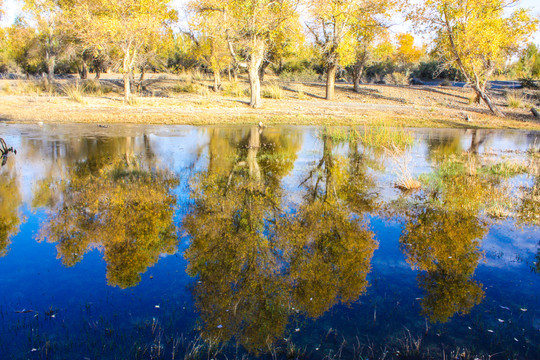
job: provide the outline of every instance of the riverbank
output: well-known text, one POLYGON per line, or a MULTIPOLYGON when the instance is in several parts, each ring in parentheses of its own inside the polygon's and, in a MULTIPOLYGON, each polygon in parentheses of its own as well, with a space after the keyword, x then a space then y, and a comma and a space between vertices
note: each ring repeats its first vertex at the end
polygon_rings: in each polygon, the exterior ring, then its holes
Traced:
POLYGON ((540 130, 540 122, 533 117, 529 110, 535 103, 537 94, 521 94, 522 104, 511 109, 505 102, 509 91, 501 90, 494 92, 494 99, 507 115, 505 119, 492 116, 483 104, 471 104, 472 93, 470 89, 448 87, 373 85, 362 85, 359 93, 354 92, 350 85, 341 84, 337 86, 335 101, 325 101, 323 84, 309 83, 272 82, 265 85, 279 92, 266 95, 280 98, 265 98, 261 108, 253 109, 249 107, 244 84, 239 96, 231 95, 230 91, 215 93, 208 90, 209 83, 201 81, 161 79, 149 83, 131 105, 125 104, 120 91, 121 87, 113 81, 102 80, 98 85, 111 84, 105 91, 90 94, 80 91, 80 96, 66 95, 66 84, 61 84, 55 95, 50 95, 45 92, 17 92, 15 88, 22 83, 5 80, 0 81, 0 120, 5 122, 90 123, 169 124, 189 124, 196 125, 265 123, 269 125, 284 124, 313 125, 377 125, 443 128, 486 128, 540 130))

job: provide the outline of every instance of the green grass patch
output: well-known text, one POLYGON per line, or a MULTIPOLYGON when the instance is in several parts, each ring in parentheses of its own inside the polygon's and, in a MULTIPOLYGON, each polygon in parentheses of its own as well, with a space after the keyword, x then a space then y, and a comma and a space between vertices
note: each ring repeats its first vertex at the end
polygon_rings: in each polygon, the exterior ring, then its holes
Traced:
POLYGON ((414 142, 414 138, 411 132, 402 128, 392 128, 385 126, 376 126, 374 127, 364 127, 362 131, 355 130, 356 134, 361 143, 365 146, 370 147, 375 149, 392 148, 404 149, 409 146, 412 146, 414 142))
POLYGON ((504 162, 502 163, 498 163, 493 165, 485 166, 479 169, 479 173, 485 175, 497 176, 502 177, 508 178, 529 172, 527 166, 523 164, 511 162, 504 162))

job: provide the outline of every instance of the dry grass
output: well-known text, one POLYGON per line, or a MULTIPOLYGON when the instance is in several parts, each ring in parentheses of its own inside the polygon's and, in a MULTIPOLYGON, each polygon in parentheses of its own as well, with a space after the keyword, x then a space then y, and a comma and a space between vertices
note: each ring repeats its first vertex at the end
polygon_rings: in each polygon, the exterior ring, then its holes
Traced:
POLYGON ((302 84, 296 84, 293 86, 293 90, 296 92, 298 100, 308 100, 309 98, 310 97, 306 95, 306 87, 302 84))
POLYGON ((226 95, 236 97, 244 97, 248 95, 248 88, 244 85, 238 81, 232 81, 224 85, 223 91, 224 95, 226 95))
POLYGON ((401 149, 394 145, 389 148, 385 148, 385 152, 395 165, 397 170, 396 173, 397 179, 395 183, 395 187, 405 192, 410 192, 419 190, 421 188, 421 184, 418 180, 413 178, 409 169, 410 158, 410 154, 401 149))
POLYGON ((84 91, 83 86, 80 85, 79 82, 75 82, 77 83, 67 84, 63 86, 62 85, 62 90, 65 95, 71 100, 82 104, 86 103, 83 96, 84 91))
POLYGON ((414 139, 410 131, 402 128, 391 128, 385 124, 379 124, 379 126, 371 127, 364 127, 363 131, 357 131, 357 135, 362 144, 369 147, 379 149, 400 149, 402 150, 414 143, 414 139))
POLYGON ((267 85, 263 86, 262 89, 261 94, 263 98, 277 99, 281 99, 284 97, 284 93, 281 87, 278 82, 272 81, 274 82, 271 82, 267 85))
MULTIPOLYGON (((191 79, 199 75, 188 74, 191 82, 178 80, 179 76, 170 74, 160 80, 160 74, 149 74, 145 89, 148 93, 162 94, 166 96, 142 97, 136 111, 126 110, 122 98, 121 77, 116 74, 105 74, 100 82, 83 82, 86 105, 62 97, 49 97, 49 93, 31 81, 0 80, 0 87, 4 95, 0 104, 0 119, 15 121, 91 122, 95 120, 103 122, 202 124, 241 123, 289 124, 310 125, 365 125, 369 127, 383 124, 388 127, 491 128, 540 130, 540 122, 535 122, 528 109, 521 108, 517 109, 505 108, 506 118, 502 119, 491 115, 486 107, 477 105, 468 106, 467 99, 472 93, 472 89, 429 87, 401 87, 370 85, 361 85, 359 94, 352 91, 352 85, 339 83, 336 87, 336 98, 333 102, 324 100, 325 88, 322 83, 286 83, 293 91, 282 90, 282 99, 265 99, 261 108, 252 110, 244 100, 231 100, 231 97, 245 98, 249 94, 246 82, 242 80, 224 83, 224 92, 208 95, 212 80, 195 82, 191 79), (473 114, 473 122, 467 122, 463 117, 464 112, 473 114), (189 88, 173 94, 173 88, 178 84, 178 90, 184 86, 189 88), (20 91, 22 87, 37 88, 31 91, 20 91), (104 88, 113 86, 115 91, 104 88)), ((506 105, 505 96, 494 92, 497 105, 506 105)), ((61 87, 73 80, 57 80, 61 87)), ((284 85, 269 76, 279 86, 284 85)))
POLYGON ((408 85, 409 83, 409 76, 406 74, 399 72, 393 72, 393 73, 385 75, 384 77, 384 81, 386 84, 399 85, 408 85))
POLYGON ((508 107, 516 109, 516 108, 520 108, 524 106, 524 97, 522 92, 515 91, 511 91, 506 94, 506 99, 508 107))

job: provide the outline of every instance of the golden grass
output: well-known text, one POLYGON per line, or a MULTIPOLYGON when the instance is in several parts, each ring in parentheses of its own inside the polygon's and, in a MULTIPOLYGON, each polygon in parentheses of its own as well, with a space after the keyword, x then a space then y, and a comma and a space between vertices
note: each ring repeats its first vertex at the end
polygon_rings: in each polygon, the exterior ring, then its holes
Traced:
MULTIPOLYGON (((47 92, 14 93, 20 86, 37 87, 33 81, 18 81, 0 80, 0 87, 4 94, 0 103, 0 119, 9 121, 78 122, 142 123, 207 124, 250 124, 262 121, 268 125, 288 124, 293 125, 344 125, 372 127, 380 126, 409 128, 418 127, 445 128, 486 128, 540 130, 540 122, 535 122, 527 109, 506 109, 507 118, 498 118, 489 114, 487 110, 477 106, 469 108, 466 101, 471 89, 444 89, 436 88, 434 93, 431 88, 395 87, 372 85, 362 85, 360 94, 354 93, 350 85, 338 84, 336 88, 336 101, 323 101, 324 89, 323 84, 287 84, 293 91, 283 91, 283 99, 265 99, 261 108, 251 109, 244 98, 248 93, 247 84, 242 81, 225 82, 223 94, 206 95, 209 91, 210 81, 186 83, 176 77, 150 83, 147 90, 156 94, 172 93, 173 84, 190 85, 190 92, 182 92, 172 96, 140 97, 138 106, 132 110, 124 104, 120 91, 103 93, 106 86, 110 87, 106 79, 94 84, 83 82, 85 95, 102 93, 103 96, 85 96, 83 104, 61 97, 50 96, 47 92), (463 111, 474 112, 474 122, 466 122, 462 115, 463 111), (306 102, 298 100, 309 92, 306 102), (396 101, 399 97, 407 101, 396 101), (241 98, 233 101, 232 96, 241 98), (440 106, 432 105, 439 102, 440 106)), ((369 137, 383 136, 378 130, 364 135, 366 143, 383 142, 369 137)), ((60 87, 70 82, 59 80, 60 87)), ((505 99, 500 95, 496 100, 500 103, 505 99)))
POLYGON ((247 87, 238 81, 232 81, 230 82, 225 84, 223 88, 223 92, 225 96, 226 95, 236 97, 244 97, 248 95, 248 91, 247 87))
POLYGON ((409 192, 416 191, 421 189, 421 183, 417 179, 413 178, 409 169, 410 157, 409 153, 404 152, 404 149, 398 147, 394 145, 393 146, 385 148, 385 152, 392 161, 396 166, 396 173, 397 179, 395 183, 395 187, 405 192, 409 192))
POLYGON ((85 102, 83 95, 84 91, 83 87, 77 82, 75 83, 67 84, 61 87, 63 93, 71 100, 79 103, 84 104, 85 102))
POLYGON ((285 96, 284 95, 283 91, 279 83, 275 82, 270 82, 269 84, 262 87, 262 89, 261 94, 263 98, 277 99, 281 99, 285 96))
POLYGON ((521 108, 524 104, 524 98, 523 94, 517 91, 511 91, 506 94, 506 100, 509 108, 521 108))

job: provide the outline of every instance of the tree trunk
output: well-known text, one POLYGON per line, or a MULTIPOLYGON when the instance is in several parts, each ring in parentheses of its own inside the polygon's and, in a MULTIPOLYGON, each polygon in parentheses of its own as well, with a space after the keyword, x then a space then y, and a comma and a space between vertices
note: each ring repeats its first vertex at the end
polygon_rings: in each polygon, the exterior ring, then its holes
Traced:
POLYGON ((141 66, 140 71, 141 71, 138 83, 137 84, 137 90, 138 92, 142 92, 143 90, 143 83, 146 71, 146 66, 141 66))
POLYGON ((264 57, 264 42, 256 38, 252 40, 252 47, 250 56, 250 60, 248 66, 248 70, 250 86, 250 93, 251 97, 250 104, 251 107, 256 108, 260 107, 262 102, 261 99, 261 90, 259 74, 259 70, 263 61, 264 57))
MULTIPOLYGON (((129 74, 129 82, 131 87, 130 92, 133 92, 134 88, 135 81, 134 70, 132 69, 130 69, 129 74)), ((136 92, 136 89, 135 90, 136 92)))
POLYGON ((477 84, 472 83, 474 84, 472 86, 475 92, 476 92, 477 98, 481 98, 487 105, 494 115, 501 117, 505 117, 505 116, 496 106, 491 100, 491 99, 485 91, 477 84))
POLYGON ((335 84, 335 78, 337 70, 337 66, 333 64, 329 64, 327 68, 327 72, 326 91, 326 99, 329 100, 333 100, 334 98, 335 84))
POLYGON ((360 85, 363 74, 364 69, 364 65, 356 64, 353 69, 353 75, 354 91, 358 93, 360 92, 360 85))
POLYGON ((220 90, 221 86, 221 75, 219 70, 213 70, 214 78, 214 86, 213 88, 214 92, 218 92, 220 90))
POLYGON ((88 69, 85 61, 83 59, 82 63, 82 67, 79 72, 79 75, 81 80, 86 80, 88 76, 88 69))
POLYGON ((131 99, 131 81, 133 74, 131 63, 132 62, 130 54, 131 54, 130 50, 128 47, 124 52, 123 65, 123 69, 122 67, 123 72, 124 90, 124 102, 129 103, 131 99))
POLYGON ((333 142, 330 136, 325 133, 323 137, 323 155, 325 167, 324 169, 325 173, 325 192, 324 197, 325 201, 332 202, 335 198, 335 183, 333 173, 334 168, 333 165, 333 142))
POLYGON ((131 96, 130 76, 130 72, 124 72, 123 76, 124 86, 124 101, 127 103, 129 103, 131 96))
POLYGON ((264 81, 265 72, 270 63, 268 60, 264 60, 259 70, 259 75, 261 83, 262 82, 264 81))
POLYGON ((47 69, 47 80, 48 84, 51 89, 54 82, 54 73, 56 57, 49 52, 51 51, 47 51, 46 55, 47 69))

